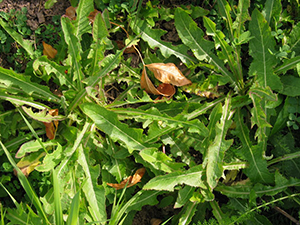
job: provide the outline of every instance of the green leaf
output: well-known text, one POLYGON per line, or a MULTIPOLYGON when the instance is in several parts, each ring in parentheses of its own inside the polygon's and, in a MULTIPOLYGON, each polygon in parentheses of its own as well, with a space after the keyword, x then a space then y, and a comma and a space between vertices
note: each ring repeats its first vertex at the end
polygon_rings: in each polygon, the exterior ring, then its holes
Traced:
POLYGON ((78 223, 79 214, 80 202, 80 192, 77 192, 73 198, 72 201, 69 213, 68 218, 66 222, 67 225, 77 225, 78 223))
POLYGON ((61 196, 59 182, 55 170, 52 170, 53 183, 54 193, 54 198, 55 214, 54 212, 55 220, 55 224, 59 225, 63 225, 63 215, 61 203, 61 199, 60 194, 61 196))
POLYGON ((175 55, 177 57, 181 59, 181 61, 187 64, 190 64, 196 61, 190 56, 187 53, 188 48, 187 48, 183 45, 179 45, 175 46, 168 42, 162 41, 160 37, 166 33, 162 30, 156 29, 152 29, 145 21, 138 19, 135 20, 132 20, 130 26, 134 32, 138 35, 141 35, 141 37, 144 41, 148 42, 149 46, 154 49, 154 48, 158 47, 165 58, 169 58, 171 55, 175 55))
POLYGON ((80 91, 82 86, 81 80, 85 77, 85 76, 82 71, 82 65, 80 64, 81 60, 81 53, 82 51, 79 40, 79 37, 74 35, 75 31, 73 30, 75 29, 71 22, 69 18, 65 17, 62 17, 61 20, 62 29, 64 34, 65 42, 67 43, 69 56, 71 59, 71 67, 69 73, 74 75, 73 76, 73 81, 77 81, 77 87, 80 91))
POLYGON ((0 145, 4 151, 9 161, 14 168, 17 172, 17 176, 20 182, 26 193, 40 215, 45 224, 50 224, 50 222, 49 222, 45 212, 37 195, 33 189, 29 182, 25 176, 18 167, 14 161, 12 157, 6 148, 3 144, 2 141, 0 141, 0 145))
POLYGON ((148 148, 144 149, 139 153, 143 159, 151 164, 155 169, 164 171, 165 172, 171 172, 176 171, 182 169, 185 165, 184 163, 172 162, 172 158, 168 157, 165 153, 159 151, 158 152, 156 148, 148 148))
POLYGON ((21 158, 24 157, 26 153, 37 152, 39 150, 44 148, 45 147, 53 146, 56 145, 56 142, 52 141, 52 140, 47 142, 43 142, 43 146, 41 146, 40 141, 36 140, 32 140, 34 141, 30 141, 22 145, 18 151, 17 152, 15 157, 17 158, 21 158))
MULTIPOLYGON (((44 110, 45 110, 49 107, 41 103, 30 100, 30 99, 17 96, 11 95, 6 94, 1 91, 1 87, 0 90, 0 98, 6 100, 6 101, 10 101, 11 103, 17 105, 15 106, 19 106, 28 105, 37 109, 44 110)), ((8 91, 7 89, 6 91, 8 91)))
POLYGON ((0 83, 4 84, 5 87, 9 88, 13 86, 19 87, 21 91, 29 95, 38 94, 36 95, 40 97, 39 98, 54 102, 60 102, 60 98, 59 98, 51 92, 49 90, 47 87, 34 83, 30 81, 30 77, 22 74, 15 73, 14 71, 6 69, 0 67, 0 83))
POLYGON ((87 200, 89 204, 89 205, 88 209, 92 216, 95 221, 105 221, 106 219, 105 195, 105 191, 103 186, 98 185, 98 181, 97 181, 100 174, 100 165, 97 165, 93 167, 88 165, 90 164, 89 163, 83 151, 83 147, 80 144, 79 149, 78 162, 82 167, 85 173, 85 175, 87 180, 82 189, 85 194, 87 200))
POLYGON ((285 72, 296 67, 300 62, 300 56, 298 56, 293 58, 292 58, 284 61, 284 63, 276 68, 274 71, 274 72, 278 74, 283 73, 287 73, 285 72))
POLYGON ((106 110, 106 109, 98 105, 93 104, 89 103, 83 103, 80 107, 84 113, 94 121, 97 127, 110 136, 114 141, 119 140, 123 142, 127 147, 129 152, 131 153, 135 150, 142 150, 148 147, 143 141, 142 129, 129 128, 126 124, 119 122, 117 116, 114 112, 106 110))
POLYGON ((9 23, 4 22, 2 18, 0 18, 0 24, 5 31, 19 44, 26 50, 32 60, 33 58, 34 60, 35 56, 34 51, 32 45, 33 44, 32 42, 28 40, 24 40, 22 35, 17 32, 12 28, 7 24, 9 23))
POLYGON ((235 79, 231 73, 226 69, 223 62, 215 55, 211 51, 214 45, 212 42, 208 41, 203 38, 204 34, 203 32, 185 11, 179 8, 177 8, 175 12, 175 26, 180 37, 184 44, 188 46, 192 50, 198 60, 202 61, 205 60, 215 66, 217 70, 219 70, 226 80, 228 83, 228 81, 235 86, 237 85, 235 79))
POLYGON ((299 40, 300 32, 300 22, 297 23, 297 24, 292 27, 292 31, 291 32, 287 38, 287 43, 290 47, 290 50, 293 51, 298 55, 300 54, 300 38, 299 40))
POLYGON ((229 140, 225 140, 226 135, 229 128, 232 122, 230 119, 231 115, 230 107, 231 107, 230 101, 230 97, 225 100, 225 103, 222 110, 222 116, 220 122, 216 124, 216 134, 215 138, 213 142, 209 147, 206 154, 207 160, 206 172, 208 185, 209 185, 211 189, 214 189, 216 186, 220 177, 222 176, 223 172, 223 161, 225 153, 225 151, 229 149, 233 142, 233 139, 229 140))
POLYGON ((144 205, 155 205, 159 203, 159 202, 157 199, 158 195, 163 194, 163 192, 161 191, 143 190, 141 190, 132 197, 123 207, 125 209, 126 213, 128 213, 133 210, 138 211, 140 211, 144 205))
POLYGON ((282 9, 281 2, 280 0, 267 0, 265 4, 265 7, 262 13, 266 20, 270 26, 275 22, 279 21, 279 20, 281 13, 282 9))
POLYGON ((76 10, 76 18, 74 26, 75 26, 75 35, 80 41, 81 39, 82 34, 86 33, 90 33, 91 29, 90 23, 88 17, 91 12, 93 12, 94 8, 94 4, 93 0, 87 0, 83 1, 80 1, 76 10))
POLYGON ((72 83, 72 79, 71 79, 65 74, 65 70, 69 69, 69 67, 67 66, 62 66, 48 59, 47 56, 43 56, 36 59, 33 64, 33 69, 36 71, 38 71, 40 66, 41 67, 44 68, 47 74, 49 75, 52 73, 59 81, 61 86, 65 85, 76 90, 77 90, 76 86, 72 83))
POLYGON ((250 66, 249 73, 251 75, 256 75, 256 80, 260 86, 265 87, 269 86, 273 90, 282 90, 282 84, 278 76, 273 73, 273 68, 277 62, 275 55, 273 55, 269 52, 275 52, 275 42, 274 37, 272 37, 270 28, 267 22, 259 11, 255 9, 252 14, 251 19, 249 26, 249 30, 254 38, 249 41, 250 55, 254 58, 250 66))
POLYGON ((65 117, 61 115, 53 116, 49 114, 47 114, 47 110, 43 110, 35 113, 35 112, 32 111, 32 108, 28 108, 24 106, 22 106, 22 108, 26 114, 35 120, 42 122, 44 122, 48 123, 54 121, 54 120, 58 121, 66 119, 65 118, 65 117))
POLYGON ((45 9, 51 9, 49 8, 53 7, 53 5, 58 1, 56 0, 47 0, 44 4, 45 9))
POLYGON ((236 60, 234 56, 234 49, 227 43, 225 39, 225 35, 220 31, 216 29, 216 25, 213 21, 206 17, 203 17, 203 19, 204 25, 206 29, 206 33, 214 37, 215 44, 215 48, 221 47, 222 51, 218 52, 219 59, 222 59, 223 61, 227 61, 231 70, 236 77, 236 80, 241 80, 241 82, 243 78, 241 74, 237 71, 238 67, 237 63, 241 61, 240 60, 236 60))
POLYGON ((198 165, 186 171, 180 171, 174 172, 164 175, 157 176, 150 180, 143 188, 143 189, 148 190, 146 189, 159 190, 174 191, 174 187, 177 185, 182 184, 186 184, 194 187, 198 187, 203 186, 203 182, 201 178, 202 178, 203 172, 202 165, 198 165))
POLYGON ((188 186, 185 186, 181 189, 178 191, 178 195, 175 203, 174 208, 180 208, 184 205, 185 205, 188 200, 192 197, 194 192, 196 189, 197 188, 193 187, 186 185, 188 186))
POLYGON ((186 225, 190 224, 195 213, 197 208, 198 203, 196 202, 190 202, 190 201, 186 204, 185 204, 179 215, 180 215, 180 219, 179 220, 178 225, 186 225))
POLYGON ((51 154, 47 154, 44 158, 42 164, 37 167, 36 166, 36 170, 40 172, 44 172, 52 170, 57 165, 61 162, 61 159, 63 155, 63 150, 62 146, 58 143, 57 142, 57 147, 51 154))
POLYGON ((171 117, 167 115, 162 113, 157 109, 153 107, 145 111, 143 110, 128 108, 121 108, 113 109, 113 111, 119 114, 125 114, 130 115, 136 118, 141 118, 167 122, 167 124, 173 127, 177 125, 178 126, 183 126, 189 129, 190 132, 196 132, 203 136, 207 136, 208 132, 208 129, 199 120, 187 121, 187 120, 184 115, 178 115, 174 117, 171 117))
POLYGON ((286 76, 283 76, 281 79, 281 80, 283 84, 283 90, 280 91, 280 93, 285 95, 295 97, 300 95, 300 79, 299 77, 295 77, 290 75, 286 76))
POLYGON ((249 131, 249 130, 245 125, 243 121, 244 121, 244 119, 240 109, 238 109, 236 114, 235 117, 237 136, 238 136, 242 143, 242 149, 240 152, 245 158, 249 163, 249 167, 245 170, 245 172, 252 182, 257 182, 270 183, 273 181, 273 177, 271 173, 268 171, 267 167, 267 163, 265 159, 263 158, 264 150, 262 147, 262 144, 260 144, 253 146, 250 140, 249 131))
POLYGON ((237 14, 236 19, 233 24, 233 30, 234 28, 237 32, 237 33, 236 37, 240 38, 240 34, 243 32, 243 28, 244 24, 246 21, 251 19, 251 18, 248 12, 248 8, 250 7, 250 0, 240 0, 238 3, 237 14))
POLYGON ((218 0, 218 7, 219 13, 226 22, 226 25, 228 29, 231 36, 231 40, 233 40, 233 30, 232 26, 233 26, 232 22, 231 13, 232 10, 230 5, 229 4, 226 0, 218 0))
POLYGON ((104 21, 101 13, 98 13, 95 17, 93 24, 93 32, 92 30, 93 39, 94 43, 92 43, 91 48, 91 50, 88 57, 92 59, 91 66, 89 70, 89 75, 92 76, 98 74, 100 70, 100 66, 99 63, 104 57, 104 53, 106 49, 106 44, 107 46, 110 42, 109 38, 108 40, 107 38, 108 34, 109 34, 104 21))

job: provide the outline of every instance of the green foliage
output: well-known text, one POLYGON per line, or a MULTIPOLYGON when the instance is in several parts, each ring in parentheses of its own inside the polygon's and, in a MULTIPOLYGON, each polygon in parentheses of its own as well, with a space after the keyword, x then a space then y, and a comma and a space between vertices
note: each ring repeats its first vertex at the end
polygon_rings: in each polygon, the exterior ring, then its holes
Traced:
MULTIPOLYGON (((57 37, 51 37, 49 24, 35 30, 40 42, 45 40, 59 50, 53 60, 41 55, 42 46, 35 50, 28 38, 31 32, 24 28, 25 11, 1 14, 0 23, 1 51, 8 53, 7 44, 15 42, 29 56, 25 74, 0 67, 0 113, 1 159, 0 196, 5 196, 4 206, 0 205, 2 224, 131 224, 135 213, 147 205, 161 207, 172 205, 180 212, 170 220, 173 224, 223 224, 276 224, 267 214, 268 206, 278 203, 286 210, 292 211, 285 203, 289 201, 299 208, 299 195, 297 191, 300 185, 299 168, 299 135, 295 132, 299 127, 299 24, 295 17, 288 17, 286 13, 291 4, 278 1, 256 1, 252 4, 247 0, 234 1, 219 0, 212 6, 205 4, 206 9, 196 6, 183 6, 171 9, 160 6, 158 1, 144 3, 140 1, 88 1, 78 2, 75 20, 62 16, 54 32, 57 37), (139 83, 143 67, 141 62, 132 67, 135 53, 128 56, 124 50, 134 44, 143 63, 172 63, 183 66, 182 72, 194 83, 189 87, 180 87, 171 99, 157 99, 141 90, 139 83), (120 183, 131 175, 136 185, 115 191, 109 184, 120 183), (173 44, 166 38, 170 31, 179 36, 173 44), (115 38, 120 35, 127 46, 117 47, 115 38), (135 171, 143 166, 146 172, 143 177, 136 177, 135 171), (88 17, 94 9, 94 4, 99 11, 91 23, 88 17), (27 178, 23 173, 28 167, 36 169, 27 178), (24 189, 28 197, 19 198, 18 191, 24 189), (58 109, 59 115, 50 114, 51 109, 58 109), (128 29, 122 37, 120 27, 128 29), (53 140, 48 140, 49 133, 54 134, 53 140), (60 94, 54 94, 54 89, 58 89, 60 94), (13 178, 13 168, 18 176, 13 178), (12 202, 15 207, 6 207, 12 202), (167 29, 169 23, 175 25, 167 29)), ((50 7, 56 2, 48 0, 45 6, 50 7)), ((172 215, 163 218, 166 222, 172 215)))

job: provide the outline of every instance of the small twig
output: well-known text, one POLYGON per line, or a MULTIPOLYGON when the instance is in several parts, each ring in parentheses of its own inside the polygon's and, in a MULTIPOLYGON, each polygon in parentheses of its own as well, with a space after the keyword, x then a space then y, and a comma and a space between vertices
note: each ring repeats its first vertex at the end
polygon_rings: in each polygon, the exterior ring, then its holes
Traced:
POLYGON ((290 215, 286 212, 280 208, 276 206, 273 206, 273 210, 274 209, 280 213, 282 214, 293 222, 298 225, 300 225, 300 222, 294 218, 294 217, 290 215))

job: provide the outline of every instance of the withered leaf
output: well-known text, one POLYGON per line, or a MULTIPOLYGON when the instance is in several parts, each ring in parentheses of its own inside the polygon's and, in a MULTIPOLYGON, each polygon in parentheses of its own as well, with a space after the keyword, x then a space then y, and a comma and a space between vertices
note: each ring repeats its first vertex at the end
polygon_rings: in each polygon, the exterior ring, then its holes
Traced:
POLYGON ((67 8, 66 11, 65 16, 71 19, 71 20, 75 20, 76 18, 76 9, 78 8, 71 6, 67 8))
POLYGON ((176 91, 173 85, 169 84, 165 84, 163 83, 158 86, 158 88, 155 87, 152 82, 147 75, 145 66, 142 72, 141 81, 140 81, 142 89, 146 89, 145 90, 148 94, 152 94, 157 95, 166 96, 170 98, 174 95, 176 91))
POLYGON ((126 185, 127 183, 127 188, 132 186, 136 184, 141 181, 141 179, 145 173, 145 168, 141 168, 137 170, 133 176, 130 176, 122 181, 120 184, 112 183, 107 183, 107 185, 112 187, 118 190, 121 189, 123 189, 126 185))
MULTIPOLYGON (((50 122, 43 122, 44 126, 45 124, 46 131, 46 135, 50 140, 54 139, 58 126, 58 121, 56 120, 54 120, 50 122)), ((48 111, 48 114, 52 116, 57 116, 58 114, 58 109, 52 109, 48 111)))
POLYGON ((100 11, 99 11, 95 9, 94 8, 94 12, 93 10, 89 15, 88 18, 91 23, 93 23, 95 18, 98 13, 100 13, 100 11))
POLYGON ((55 58, 56 54, 57 54, 57 50, 50 45, 44 42, 44 41, 42 42, 43 46, 43 55, 45 55, 49 58, 47 59, 51 59, 55 58))
POLYGON ((170 84, 177 86, 182 86, 187 85, 193 83, 183 75, 181 71, 177 68, 175 64, 171 63, 166 63, 168 64, 162 63, 153 63, 151 64, 145 65, 149 70, 153 72, 155 77, 160 81, 163 83, 170 84))

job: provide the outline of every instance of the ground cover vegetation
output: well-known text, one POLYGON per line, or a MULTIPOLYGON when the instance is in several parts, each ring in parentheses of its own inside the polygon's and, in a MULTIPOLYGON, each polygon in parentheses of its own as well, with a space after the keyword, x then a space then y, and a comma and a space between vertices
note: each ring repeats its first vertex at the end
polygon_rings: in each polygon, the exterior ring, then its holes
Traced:
MULTIPOLYGON (((26 8, 20 12, 0 13, 0 55, 6 55, 13 68, 0 68, 0 171, 0 204, 1 224, 135 224, 135 215, 146 207, 156 208, 160 213, 143 224, 291 224, 299 222, 300 151, 299 147, 300 79, 300 39, 299 6, 297 1, 268 0, 251 2, 247 0, 233 1, 222 0, 198 2, 193 1, 186 5, 174 4, 166 6, 157 1, 70 1, 71 7, 67 9, 64 15, 53 18, 53 23, 32 31, 26 25, 26 8), (11 46, 17 46, 17 51, 11 52, 11 46)), ((55 0, 45 2, 45 7, 55 7, 55 0)))

